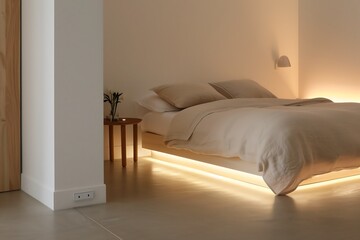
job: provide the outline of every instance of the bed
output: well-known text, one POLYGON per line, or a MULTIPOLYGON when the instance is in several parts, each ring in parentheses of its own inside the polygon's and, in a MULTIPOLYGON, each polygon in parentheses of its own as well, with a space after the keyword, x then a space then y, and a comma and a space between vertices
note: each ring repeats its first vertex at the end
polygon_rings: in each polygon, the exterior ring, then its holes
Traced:
POLYGON ((206 86, 206 91, 201 90, 204 86, 195 87, 190 84, 183 86, 166 85, 154 89, 154 94, 173 108, 169 111, 153 111, 144 117, 143 133, 143 147, 176 155, 190 158, 256 175, 261 175, 268 187, 277 195, 283 195, 292 192, 301 184, 316 176, 345 169, 357 169, 346 174, 358 174, 360 165, 360 103, 335 103, 325 98, 307 99, 279 99, 254 81, 229 81, 206 86))

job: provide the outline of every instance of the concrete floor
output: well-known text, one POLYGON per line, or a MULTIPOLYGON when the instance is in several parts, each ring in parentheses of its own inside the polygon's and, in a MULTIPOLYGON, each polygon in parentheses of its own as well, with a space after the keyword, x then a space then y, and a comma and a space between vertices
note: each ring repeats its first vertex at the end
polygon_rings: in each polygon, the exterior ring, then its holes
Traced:
POLYGON ((181 170, 142 158, 136 166, 130 160, 126 169, 121 168, 120 162, 105 163, 105 170, 108 198, 108 204, 54 212, 21 191, 0 194, 0 239, 13 240, 53 240, 92 239, 100 240, 107 239, 140 240, 205 239, 209 240, 216 239, 226 240, 235 239, 275 240, 304 239, 353 239, 360 240, 360 178, 319 187, 300 189, 286 197, 276 197, 268 191, 241 184, 229 183, 181 170))

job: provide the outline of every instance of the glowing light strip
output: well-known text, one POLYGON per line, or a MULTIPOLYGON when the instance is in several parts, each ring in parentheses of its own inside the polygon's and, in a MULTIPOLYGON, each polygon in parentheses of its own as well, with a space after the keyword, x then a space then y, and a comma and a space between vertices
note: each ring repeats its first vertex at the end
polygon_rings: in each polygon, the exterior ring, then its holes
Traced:
POLYGON ((153 158, 161 160, 175 164, 188 167, 192 169, 195 169, 207 172, 207 173, 211 173, 215 175, 221 175, 221 176, 245 182, 267 188, 267 186, 262 177, 263 176, 247 173, 242 171, 211 164, 209 163, 199 161, 183 157, 175 156, 170 154, 154 151, 152 151, 152 156, 153 158))
POLYGON ((175 168, 185 171, 190 172, 204 176, 223 181, 233 184, 241 185, 241 186, 272 194, 271 190, 267 186, 263 180, 261 176, 251 174, 231 169, 197 161, 195 160, 155 151, 152 151, 152 157, 147 159, 151 161, 175 168))
MULTIPOLYGON (((151 151, 152 157, 147 159, 152 161, 183 170, 192 172, 198 174, 217 179, 234 184, 239 184, 246 187, 262 191, 269 193, 272 193, 263 180, 261 176, 256 175, 235 170, 198 161, 161 152, 151 151)), ((305 185, 301 185, 296 189, 300 190, 304 190, 313 189, 317 188, 350 181, 355 180, 360 180, 360 175, 353 176, 347 176, 329 180, 318 182, 308 183, 305 185)))
POLYGON ((162 160, 160 160, 150 157, 146 157, 145 159, 153 162, 167 166, 173 168, 188 172, 207 177, 214 179, 223 181, 224 182, 234 184, 253 190, 260 191, 264 193, 271 194, 273 194, 269 188, 267 188, 257 185, 230 178, 215 174, 189 167, 167 162, 162 160))
POLYGON ((165 175, 170 176, 177 179, 181 179, 181 181, 185 181, 192 185, 198 186, 202 189, 205 189, 219 191, 231 196, 240 198, 241 199, 245 199, 252 202, 261 201, 265 199, 272 199, 274 195, 269 189, 246 183, 230 179, 223 178, 220 176, 214 176, 205 172, 201 171, 197 171, 193 169, 187 167, 183 167, 176 164, 169 163, 149 157, 141 159, 151 161, 157 164, 152 168, 153 174, 165 175))
POLYGON ((343 178, 334 179, 321 182, 311 183, 306 185, 302 185, 297 188, 297 189, 302 190, 306 190, 311 189, 328 186, 336 184, 343 183, 356 180, 360 180, 360 175, 354 175, 356 176, 341 177, 343 178))

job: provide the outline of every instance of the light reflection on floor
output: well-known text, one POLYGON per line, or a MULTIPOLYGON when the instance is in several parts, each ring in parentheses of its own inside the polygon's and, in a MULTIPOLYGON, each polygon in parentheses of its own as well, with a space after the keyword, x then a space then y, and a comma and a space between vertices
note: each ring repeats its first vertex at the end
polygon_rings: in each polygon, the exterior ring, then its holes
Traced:
POLYGON ((360 239, 357 224, 360 219, 360 209, 357 205, 360 201, 360 181, 356 179, 349 179, 345 182, 335 182, 324 186, 300 188, 287 196, 275 196, 270 190, 244 183, 206 175, 149 158, 141 158, 137 165, 130 162, 126 169, 122 169, 119 162, 104 166, 107 170, 105 175, 111 176, 111 182, 107 182, 109 198, 109 204, 82 210, 88 215, 97 218, 100 222, 115 218, 112 229, 125 239, 264 239, 268 240, 277 239, 360 239), (134 229, 134 224, 142 226, 134 229), (162 228, 155 227, 160 224, 162 228), (119 214, 124 217, 119 219, 119 214))
POLYGON ((44 239, 48 240, 75 239, 174 240, 181 239, 212 240, 224 239, 229 240, 247 239, 264 240, 290 240, 317 239, 336 240, 341 239, 360 240, 359 224, 360 220, 360 180, 356 178, 316 187, 299 189, 288 196, 278 197, 264 189, 201 174, 189 171, 146 158, 140 158, 136 165, 129 158, 127 168, 122 168, 121 161, 105 162, 105 181, 107 188, 108 203, 99 205, 54 213, 41 204, 24 193, 18 192, 0 195, 0 237, 8 240, 19 239, 44 239))
POLYGON ((187 181, 202 188, 207 188, 213 190, 220 191, 227 194, 234 196, 239 196, 247 199, 252 201, 265 198, 273 198, 274 194, 272 193, 270 189, 263 187, 220 176, 189 168, 174 164, 169 163, 149 157, 146 157, 145 160, 151 161, 157 163, 157 166, 151 170, 156 174, 163 174, 174 177, 181 177, 185 181, 187 181), (239 187, 241 187, 242 191, 239 191, 239 187))
MULTIPOLYGON (((214 179, 220 180, 220 182, 226 182, 242 186, 267 193, 272 192, 267 186, 260 176, 226 168, 190 159, 155 151, 152 151, 152 156, 145 159, 185 171, 208 177, 210 181, 214 179)), ((344 184, 351 182, 351 181, 360 182, 360 177, 358 168, 336 172, 335 170, 336 178, 331 180, 320 180, 310 183, 306 181, 300 184, 296 190, 298 192, 307 192, 316 191, 327 186, 330 186, 343 183, 344 184)), ((314 179, 320 177, 314 175, 314 179)))

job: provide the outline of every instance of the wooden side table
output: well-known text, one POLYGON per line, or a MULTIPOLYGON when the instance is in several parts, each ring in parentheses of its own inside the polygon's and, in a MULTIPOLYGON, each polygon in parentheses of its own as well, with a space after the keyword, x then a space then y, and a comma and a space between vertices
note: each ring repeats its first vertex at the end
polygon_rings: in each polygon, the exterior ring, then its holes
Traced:
POLYGON ((136 162, 138 158, 138 124, 143 120, 136 118, 121 118, 115 121, 111 121, 108 119, 104 119, 104 125, 108 125, 109 127, 109 143, 110 157, 110 161, 114 161, 114 151, 113 130, 113 126, 116 125, 120 125, 121 129, 121 138, 122 166, 126 168, 126 157, 127 159, 126 152, 126 125, 133 125, 133 140, 134 162, 136 162))

